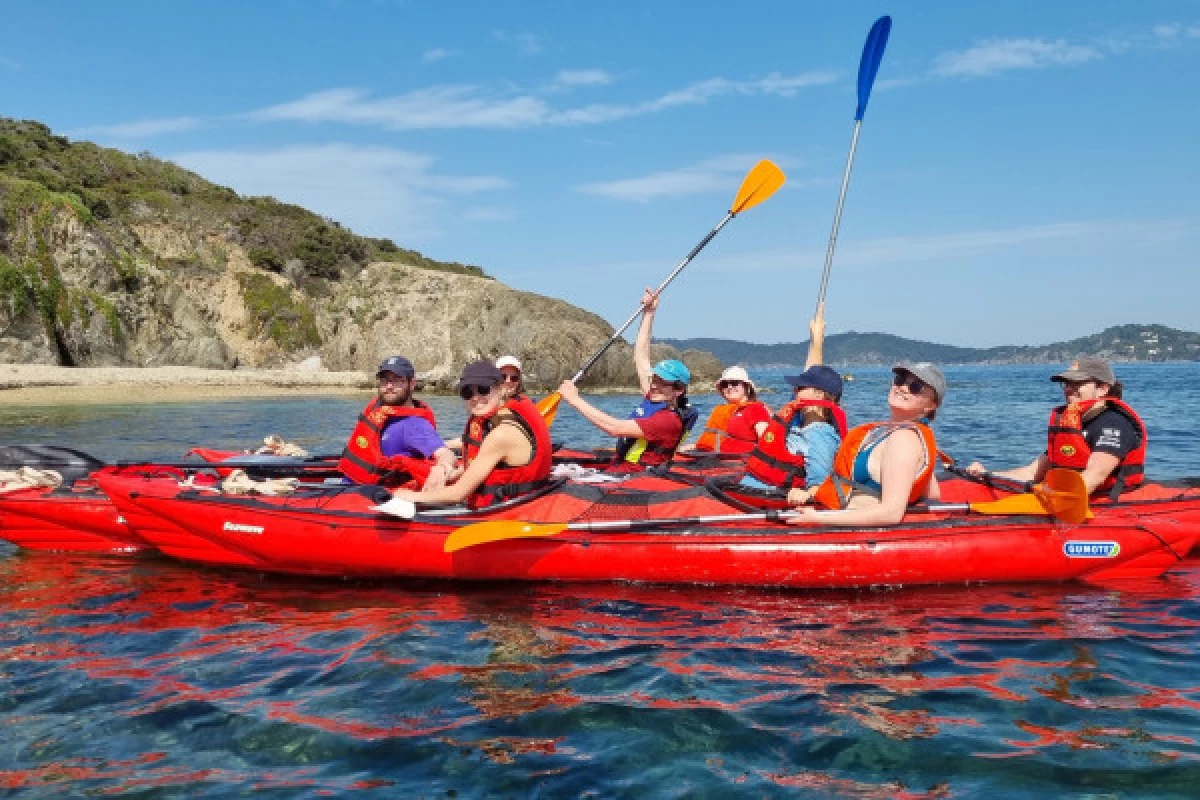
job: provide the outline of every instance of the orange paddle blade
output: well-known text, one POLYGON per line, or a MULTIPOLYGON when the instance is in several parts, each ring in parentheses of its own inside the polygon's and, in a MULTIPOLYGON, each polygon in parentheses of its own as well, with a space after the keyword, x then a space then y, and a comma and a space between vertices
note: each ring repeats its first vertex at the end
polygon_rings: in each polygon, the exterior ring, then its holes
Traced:
POLYGON ((457 529, 449 534, 444 544, 444 552, 451 553, 465 548, 487 543, 522 538, 542 538, 552 536, 568 528, 568 523, 553 523, 545 524, 529 523, 518 520, 491 520, 465 526, 457 529))
POLYGON ((561 394, 556 391, 536 403, 536 408, 548 427, 552 425, 556 417, 557 411, 562 398, 561 394))
POLYGON ((1054 469, 1047 472, 1046 481, 1035 486, 1032 493, 1011 495, 995 501, 970 503, 970 510, 984 514, 1016 514, 1049 515, 1069 524, 1080 524, 1091 516, 1086 488, 1081 475, 1071 470, 1054 469))
POLYGON ((1079 524, 1093 516, 1089 506, 1089 497, 1086 485, 1081 473, 1068 469, 1049 469, 1043 483, 1034 486, 1033 492, 1056 517, 1069 524, 1079 524))
POLYGON ((766 200, 778 190, 784 183, 786 179, 784 174, 779 167, 769 160, 762 160, 751 169, 744 180, 735 198, 731 211, 735 215, 766 200))

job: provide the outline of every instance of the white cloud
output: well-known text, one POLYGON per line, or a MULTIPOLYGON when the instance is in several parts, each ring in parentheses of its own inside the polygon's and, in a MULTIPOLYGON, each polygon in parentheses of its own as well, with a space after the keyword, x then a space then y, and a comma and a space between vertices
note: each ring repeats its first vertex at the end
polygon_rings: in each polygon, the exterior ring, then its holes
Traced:
POLYGON ((1154 26, 1152 30, 1154 36, 1160 39, 1173 39, 1177 38, 1183 29, 1182 25, 1178 23, 1162 24, 1154 26))
POLYGON ((0 56, 0 67, 14 71, 19 71, 22 69, 22 65, 18 62, 12 59, 6 57, 0 56))
POLYGON ((453 176, 436 173, 432 156, 384 147, 365 147, 336 143, 316 146, 295 146, 269 150, 227 150, 184 152, 173 156, 172 160, 215 181, 230 186, 244 194, 269 196, 305 207, 337 220, 359 233, 415 243, 437 238, 441 233, 439 217, 453 197, 506 188, 510 182, 497 176, 453 176))
POLYGON ((549 87, 551 91, 556 91, 579 87, 601 86, 611 84, 613 79, 607 72, 601 69, 585 69, 581 70, 560 70, 549 87))
POLYGON ((529 57, 539 55, 545 49, 540 40, 536 35, 526 32, 520 32, 514 33, 501 30, 497 30, 492 33, 493 38, 498 41, 515 46, 520 55, 529 57))
MULTIPOLYGON (((250 112, 248 118, 263 121, 330 122, 371 125, 395 131, 470 128, 510 129, 556 125, 566 126, 596 124, 661 112, 678 106, 703 105, 715 98, 726 95, 761 95, 792 96, 801 88, 833 83, 837 75, 827 72, 812 72, 791 76, 773 74, 759 80, 739 81, 715 78, 695 83, 645 102, 633 104, 596 104, 573 109, 554 110, 542 99, 532 95, 496 96, 475 85, 434 86, 391 97, 372 99, 366 90, 347 88, 331 89, 310 94, 297 100, 250 112)), ((598 70, 572 74, 572 80, 598 82, 604 74, 598 70)))
POLYGON ((1193 24, 1188 27, 1186 31, 1186 35, 1190 38, 1196 39, 1200 39, 1200 24, 1193 24))
POLYGON ((760 159, 756 156, 739 154, 718 157, 675 170, 663 171, 635 178, 588 184, 577 187, 577 191, 592 195, 634 202, 645 203, 658 198, 691 195, 713 192, 728 192, 736 179, 743 174, 760 159))
POLYGON ((251 112, 248 116, 253 119, 268 121, 334 122, 372 125, 391 130, 450 129, 455 128, 519 128, 544 124, 549 112, 543 100, 530 96, 496 98, 484 96, 475 85, 430 87, 387 98, 369 99, 366 90, 336 89, 314 93, 294 101, 251 112))
POLYGON ((421 59, 424 63, 433 63, 458 55, 457 51, 450 50, 443 48, 433 48, 423 53, 421 59))
POLYGON ((1070 44, 1062 39, 1052 40, 1021 38, 1017 39, 997 39, 989 40, 963 51, 943 53, 936 58, 932 73, 940 77, 981 77, 1018 69, 1040 69, 1056 66, 1073 66, 1101 58, 1101 53, 1093 47, 1070 44))
POLYGON ((70 132, 70 136, 78 138, 93 137, 106 139, 135 140, 150 138, 159 135, 182 132, 194 129, 202 123, 197 117, 182 116, 180 117, 143 119, 131 122, 111 125, 90 126, 70 132))
MULTIPOLYGON (((1026 245, 1059 242, 1143 242, 1148 245, 1195 234, 1196 221, 1185 219, 1068 222, 1011 228, 879 238, 867 241, 839 242, 835 260, 838 266, 856 268, 889 267, 904 264, 955 261, 995 254, 1026 245)), ((786 272, 804 268, 819 269, 823 263, 824 249, 796 250, 779 249, 742 254, 729 258, 720 268, 742 272, 786 272)))

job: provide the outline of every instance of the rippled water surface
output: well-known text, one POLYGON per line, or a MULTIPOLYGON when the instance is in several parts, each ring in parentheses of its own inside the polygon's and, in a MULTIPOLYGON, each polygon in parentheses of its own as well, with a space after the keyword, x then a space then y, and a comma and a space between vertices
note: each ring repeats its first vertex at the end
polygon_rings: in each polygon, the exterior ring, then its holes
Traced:
MULTIPOLYGON (((352 796, 423 797, 1047 797, 1195 797, 1200 783, 1200 561, 1187 561, 1161 579, 1117 586, 956 587, 874 592, 799 592, 599 585, 342 584, 195 568, 162 560, 127 560, 24 553, 0 544, 0 796, 277 797, 352 796)), ((273 430, 320 453, 338 450, 361 403, 339 398, 125 407, 0 409, 0 441, 67 444, 106 458, 178 458, 189 444, 251 445, 273 430)), ((948 369, 952 391, 937 428, 943 450, 1000 466, 1032 458, 1055 394, 1041 367, 948 369)), ((1195 427, 1200 364, 1121 366, 1129 400, 1148 419, 1152 477, 1200 475, 1195 427)), ((885 370, 860 370, 847 393, 854 420, 881 413, 885 370)), ((565 407, 555 425, 555 437, 574 444, 603 444, 565 407)), ((462 424, 456 399, 435 403, 447 432, 462 424)), ((615 413, 630 406, 629 397, 598 400, 615 413)), ((780 385, 779 373, 755 373, 765 385, 780 385)))

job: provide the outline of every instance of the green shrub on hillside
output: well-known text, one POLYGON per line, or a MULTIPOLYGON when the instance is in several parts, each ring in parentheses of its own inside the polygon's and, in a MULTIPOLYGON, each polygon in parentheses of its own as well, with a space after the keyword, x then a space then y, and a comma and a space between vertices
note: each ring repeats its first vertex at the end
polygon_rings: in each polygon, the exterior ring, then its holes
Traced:
POLYGON ((273 341, 285 352, 290 352, 306 347, 315 347, 321 343, 316 324, 314 311, 306 303, 294 301, 291 291, 275 284, 268 276, 260 274, 239 274, 238 279, 242 287, 245 306, 259 326, 261 332, 273 341))

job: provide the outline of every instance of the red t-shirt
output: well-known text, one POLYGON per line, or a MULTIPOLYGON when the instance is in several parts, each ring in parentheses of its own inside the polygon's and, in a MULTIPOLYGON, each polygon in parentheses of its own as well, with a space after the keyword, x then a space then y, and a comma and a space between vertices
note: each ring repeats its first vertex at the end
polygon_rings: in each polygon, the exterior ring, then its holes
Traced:
POLYGON ((768 423, 770 419, 770 412, 766 405, 760 402, 752 402, 743 406, 734 413, 727 423, 726 429, 731 438, 722 438, 720 445, 720 452, 735 453, 751 452, 758 437, 755 427, 758 423, 768 423))
MULTIPOLYGON (((663 409, 646 418, 634 418, 649 445, 659 447, 673 449, 677 446, 682 435, 682 421, 679 415, 669 409, 663 409)), ((652 458, 652 464, 661 462, 652 458)), ((645 456, 641 461, 645 462, 645 456)))

